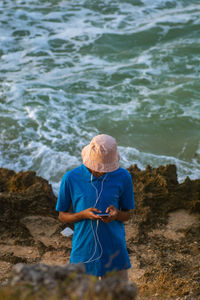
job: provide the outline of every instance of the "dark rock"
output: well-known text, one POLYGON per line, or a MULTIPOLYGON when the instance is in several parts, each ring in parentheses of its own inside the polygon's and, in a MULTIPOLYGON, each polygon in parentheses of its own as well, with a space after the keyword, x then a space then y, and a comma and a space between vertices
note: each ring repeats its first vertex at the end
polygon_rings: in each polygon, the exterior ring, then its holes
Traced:
POLYGON ((183 183, 178 183, 177 179, 176 168, 174 165, 161 166, 158 168, 152 168, 149 166, 144 170, 140 170, 135 164, 128 169, 132 177, 134 187, 136 207, 135 211, 128 225, 135 232, 134 239, 129 238, 128 247, 136 258, 140 268, 144 273, 136 283, 138 285, 143 296, 150 294, 147 298, 154 299, 153 294, 161 297, 158 299, 181 299, 185 295, 189 295, 187 299, 197 299, 200 297, 199 290, 199 283, 197 279, 200 275, 200 179, 195 180, 191 180, 187 177, 183 183))
POLYGON ((44 286, 51 289, 55 288, 55 287, 59 281, 63 281, 73 273, 77 273, 79 276, 85 274, 85 269, 83 264, 72 264, 61 267, 62 266, 51 266, 43 264, 38 264, 30 265, 21 263, 19 264, 14 265, 13 270, 11 285, 15 285, 18 283, 28 283, 32 285, 36 290, 39 289, 40 286, 44 286))
POLYGON ((122 279, 117 276, 111 275, 113 276, 108 276, 104 278, 96 284, 95 289, 96 295, 100 294, 102 298, 102 299, 110 296, 110 299, 119 300, 132 300, 136 299, 137 293, 137 288, 135 284, 127 281, 123 281, 122 279))
POLYGON ((0 168, 0 209, 1 213, 0 218, 0 235, 6 233, 7 237, 13 235, 19 236, 20 235, 24 235, 24 237, 28 235, 27 229, 20 223, 20 219, 29 215, 45 215, 52 216, 56 217, 55 206, 56 202, 56 198, 53 193, 51 185, 44 179, 40 177, 36 176, 35 172, 29 171, 16 173, 12 171, 2 168, 0 168))
POLYGON ((126 281, 121 280, 118 276, 112 276, 104 278, 100 281, 96 280, 93 276, 87 275, 85 273, 85 269, 83 264, 72 264, 61 267, 62 266, 50 266, 42 264, 28 265, 22 264, 18 264, 13 267, 13 271, 11 285, 14 286, 18 285, 23 286, 27 285, 32 286, 35 292, 44 287, 51 290, 56 289, 56 287, 60 290, 65 290, 65 295, 67 295, 67 299, 88 299, 92 299, 95 295, 95 299, 104 299, 102 298, 113 300, 132 300, 136 299, 137 289, 135 285, 126 281))
POLYGON ((179 184, 177 180, 176 167, 175 165, 160 166, 159 168, 155 168, 147 167, 146 170, 141 170, 135 165, 128 167, 128 170, 132 177, 134 188, 136 207, 135 215, 136 214, 140 232, 140 236, 143 240, 146 231, 147 233, 150 228, 155 228, 159 224, 163 223, 164 225, 168 220, 168 216, 169 212, 184 208, 190 212, 196 212, 200 213, 200 179, 191 181, 188 177, 184 182, 179 184))

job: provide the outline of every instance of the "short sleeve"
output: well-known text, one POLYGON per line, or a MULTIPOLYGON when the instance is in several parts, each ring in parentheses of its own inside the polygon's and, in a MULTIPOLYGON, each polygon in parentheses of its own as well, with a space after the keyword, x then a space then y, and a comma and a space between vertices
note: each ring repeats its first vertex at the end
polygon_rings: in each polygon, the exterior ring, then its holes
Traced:
POLYGON ((69 179, 66 172, 66 174, 63 177, 61 183, 59 191, 59 193, 56 206, 56 211, 62 211, 64 212, 69 211, 71 204, 71 196, 69 184, 69 179))
POLYGON ((126 171, 125 175, 123 178, 123 188, 122 193, 120 197, 120 201, 119 203, 120 209, 125 210, 130 210, 135 208, 134 197, 133 184, 131 176, 127 170, 126 171))

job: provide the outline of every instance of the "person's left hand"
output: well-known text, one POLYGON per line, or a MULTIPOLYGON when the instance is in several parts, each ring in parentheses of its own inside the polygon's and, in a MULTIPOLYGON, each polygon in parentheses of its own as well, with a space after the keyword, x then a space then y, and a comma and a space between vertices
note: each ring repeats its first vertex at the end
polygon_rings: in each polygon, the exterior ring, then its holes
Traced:
POLYGON ((101 219, 104 223, 108 223, 112 221, 116 220, 118 214, 118 210, 115 208, 116 207, 112 205, 110 206, 106 209, 106 213, 109 213, 109 216, 107 216, 101 217, 101 219))

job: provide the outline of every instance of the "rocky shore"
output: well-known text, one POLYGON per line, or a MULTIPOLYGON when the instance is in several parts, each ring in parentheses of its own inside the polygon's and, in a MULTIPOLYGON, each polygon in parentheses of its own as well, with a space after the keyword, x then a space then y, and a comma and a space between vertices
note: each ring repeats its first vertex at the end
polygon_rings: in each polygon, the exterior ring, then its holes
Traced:
MULTIPOLYGON (((176 167, 174 165, 162 166, 154 169, 149 166, 144 170, 139 170, 135 164, 129 168, 133 181, 135 196, 136 208, 130 221, 125 224, 128 250, 132 263, 132 268, 130 272, 130 280, 136 283, 139 291, 137 299, 200 299, 200 179, 191 181, 188 177, 182 184, 177 181, 176 167)), ((60 233, 66 225, 59 222, 55 210, 56 198, 49 183, 31 171, 16 173, 1 167, 0 172, 0 282, 3 287, 10 284, 12 276, 12 266, 18 263, 55 265, 65 266, 69 259, 71 247, 71 237, 64 237, 60 233)))

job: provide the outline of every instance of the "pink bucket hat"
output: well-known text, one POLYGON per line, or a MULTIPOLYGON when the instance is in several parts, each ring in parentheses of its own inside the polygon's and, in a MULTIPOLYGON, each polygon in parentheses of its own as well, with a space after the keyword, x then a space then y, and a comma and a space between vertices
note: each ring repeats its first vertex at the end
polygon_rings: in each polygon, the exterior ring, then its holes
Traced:
POLYGON ((119 168, 119 162, 120 156, 117 150, 117 144, 115 139, 111 136, 105 134, 101 134, 94 137, 91 141, 89 145, 85 146, 82 150, 82 154, 83 164, 87 167, 95 171, 100 172, 110 172, 114 171, 119 168))

